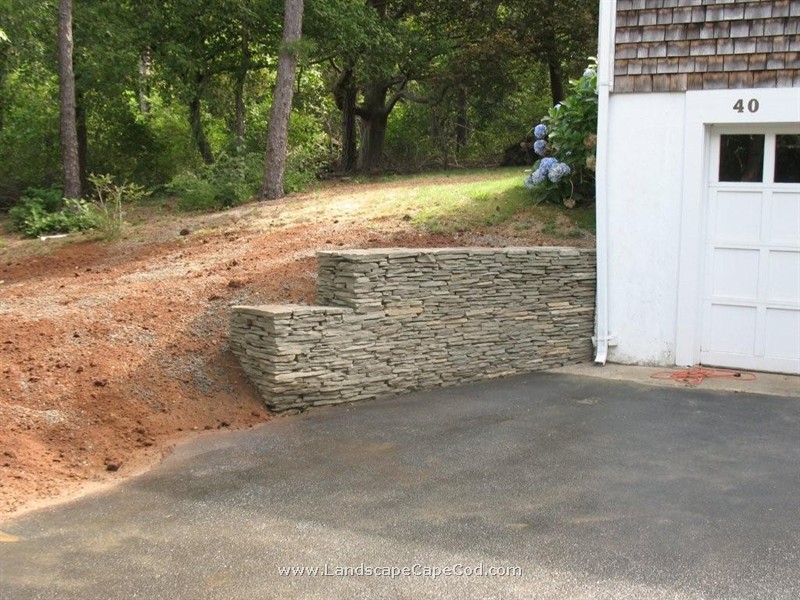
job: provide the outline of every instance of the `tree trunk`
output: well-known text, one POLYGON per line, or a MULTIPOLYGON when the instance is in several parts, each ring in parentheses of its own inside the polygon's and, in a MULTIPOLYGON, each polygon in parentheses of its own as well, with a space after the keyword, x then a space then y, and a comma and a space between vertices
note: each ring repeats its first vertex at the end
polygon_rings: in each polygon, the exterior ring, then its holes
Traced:
POLYGON ((212 150, 205 134, 202 122, 202 110, 201 97, 202 89, 205 77, 197 75, 195 85, 189 105, 189 118, 192 135, 199 153, 206 164, 213 164, 214 158, 212 150))
POLYGON ((236 78, 235 85, 235 111, 234 134, 234 145, 236 153, 242 153, 244 149, 245 139, 245 112, 244 89, 245 78, 243 73, 239 73, 236 78))
POLYGON ((360 171, 367 173, 378 171, 382 165, 384 145, 389 112, 386 105, 388 89, 383 83, 365 85, 364 92, 364 103, 358 107, 358 115, 361 119, 361 144, 359 154, 358 167, 360 171))
POLYGON ((288 132, 298 59, 296 43, 301 37, 303 9, 303 0, 284 0, 284 18, 283 41, 279 57, 278 69, 269 122, 265 172, 263 185, 259 195, 260 199, 276 199, 285 196, 284 181, 288 142, 288 132))
POLYGON ((551 93, 554 105, 560 103, 564 98, 563 75, 559 57, 553 52, 548 52, 548 65, 551 93))
POLYGON ((79 154, 76 112, 75 79, 73 65, 72 6, 72 0, 59 0, 58 53, 59 82, 60 86, 60 136, 63 167, 63 174, 64 196, 68 198, 79 198, 82 194, 81 188, 79 154))
POLYGON ((434 148, 438 148, 441 152, 442 162, 442 168, 446 170, 450 168, 450 135, 451 131, 448 126, 449 106, 433 105, 430 108, 430 137, 434 148))
POLYGON ((342 111, 342 150, 340 170, 344 172, 351 172, 356 169, 358 160, 356 134, 356 114, 357 90, 354 80, 354 75, 352 67, 346 67, 337 81, 334 90, 337 106, 342 111))
POLYGON ((87 172, 88 138, 87 115, 85 106, 84 95, 79 85, 76 85, 76 125, 78 144, 79 167, 81 188, 84 192, 88 192, 89 188, 88 174, 87 172))
POLYGON ((234 143, 237 154, 243 152, 245 146, 246 124, 245 116, 246 112, 244 92, 247 74, 249 69, 250 55, 248 33, 245 28, 242 33, 241 56, 241 63, 239 69, 236 74, 235 87, 235 111, 234 134, 234 143))
POLYGON ((382 112, 375 112, 368 118, 362 118, 361 143, 358 165, 360 171, 367 173, 373 173, 379 171, 383 165, 383 152, 387 127, 388 116, 382 112))
MULTIPOLYGON (((4 90, 4 86, 8 73, 8 69, 9 43, 7 37, 1 28, 0 31, 0 90, 4 90)), ((0 95, 0 130, 3 130, 4 116, 5 108, 3 104, 3 99, 0 95)))
POLYGON ((149 80, 152 67, 152 54, 150 48, 146 48, 140 53, 139 60, 139 77, 137 93, 140 113, 144 115, 149 113, 150 109, 149 97, 150 91, 149 80))
MULTIPOLYGON (((361 125, 361 141, 357 166, 359 171, 367 173, 373 173, 381 169, 383 161, 383 152, 387 127, 388 117, 392 107, 387 107, 388 86, 379 82, 372 82, 365 85, 363 91, 364 103, 356 108, 356 113, 360 119, 361 125)), ((367 0, 367 5, 373 8, 381 20, 387 20, 387 0, 367 0)))
POLYGON ((356 170, 358 163, 357 133, 356 126, 357 123, 355 110, 357 99, 357 88, 353 85, 348 88, 345 93, 343 112, 343 138, 342 161, 342 170, 346 172, 351 172, 356 170))
POLYGON ((458 104, 456 122, 456 147, 457 151, 462 149, 467 146, 469 139, 468 103, 468 96, 466 87, 461 86, 458 91, 458 104))

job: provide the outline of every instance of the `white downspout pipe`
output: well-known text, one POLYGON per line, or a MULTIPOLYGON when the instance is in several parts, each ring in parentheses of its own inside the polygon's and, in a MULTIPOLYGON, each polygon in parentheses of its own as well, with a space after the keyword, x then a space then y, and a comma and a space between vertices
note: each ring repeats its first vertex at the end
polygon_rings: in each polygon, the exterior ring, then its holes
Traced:
POLYGON ((609 209, 608 186, 609 111, 609 96, 613 86, 616 0, 600 0, 598 59, 598 113, 596 163, 596 253, 597 275, 596 320, 596 349, 595 362, 604 365, 607 360, 610 335, 609 318, 609 282, 608 267, 609 241, 608 218, 609 209))

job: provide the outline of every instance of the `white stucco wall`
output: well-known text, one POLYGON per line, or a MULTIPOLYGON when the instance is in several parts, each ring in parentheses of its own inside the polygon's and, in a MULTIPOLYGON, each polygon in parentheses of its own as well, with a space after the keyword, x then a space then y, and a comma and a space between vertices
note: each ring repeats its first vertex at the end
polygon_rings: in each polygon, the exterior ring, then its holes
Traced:
POLYGON ((612 94, 609 105, 609 145, 608 166, 609 318, 610 332, 615 338, 609 351, 609 360, 624 363, 666 365, 675 363, 677 298, 683 177, 685 93, 652 94, 612 94))

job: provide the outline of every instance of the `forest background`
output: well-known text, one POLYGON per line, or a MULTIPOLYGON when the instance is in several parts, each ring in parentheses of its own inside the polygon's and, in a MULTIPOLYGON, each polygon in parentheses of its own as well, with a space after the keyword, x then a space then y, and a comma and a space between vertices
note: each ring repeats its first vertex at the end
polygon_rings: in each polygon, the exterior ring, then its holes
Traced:
MULTIPOLYGON (((299 57, 290 124, 285 187, 289 191, 299 190, 317 178, 339 174, 401 172, 533 162, 531 128, 564 95, 566 82, 582 72, 596 47, 597 2, 590 0, 305 0, 303 35, 293 50, 299 57)), ((92 190, 91 174, 110 176, 112 182, 136 184, 155 194, 174 194, 183 209, 218 209, 252 199, 263 178, 268 125, 280 49, 284 3, 275 0, 75 0, 72 15, 77 134, 83 194, 92 190)), ((63 171, 59 139, 58 0, 0 0, 0 211, 12 208, 27 194, 62 183, 63 171)))

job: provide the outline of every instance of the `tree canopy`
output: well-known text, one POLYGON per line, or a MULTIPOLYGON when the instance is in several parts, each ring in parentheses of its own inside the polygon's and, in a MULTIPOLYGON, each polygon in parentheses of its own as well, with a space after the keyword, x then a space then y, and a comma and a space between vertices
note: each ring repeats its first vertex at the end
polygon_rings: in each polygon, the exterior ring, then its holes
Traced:
MULTIPOLYGON (((322 173, 359 171, 408 171, 441 166, 497 164, 508 147, 518 147, 536 121, 561 97, 568 79, 579 76, 596 49, 597 1, 591 0, 306 0, 302 36, 293 50, 299 61, 288 133, 286 187, 293 190, 322 173)), ((238 176, 244 185, 235 197, 257 193, 263 161, 280 52, 284 2, 280 0, 82 0, 74 3, 72 18, 75 121, 82 183, 86 185, 88 173, 101 173, 167 191, 238 176)), ((0 0, 0 208, 13 206, 28 188, 63 184, 63 154, 60 148, 58 41, 59 2, 55 0, 0 0)), ((230 203, 229 196, 216 190, 207 202, 230 203)))

